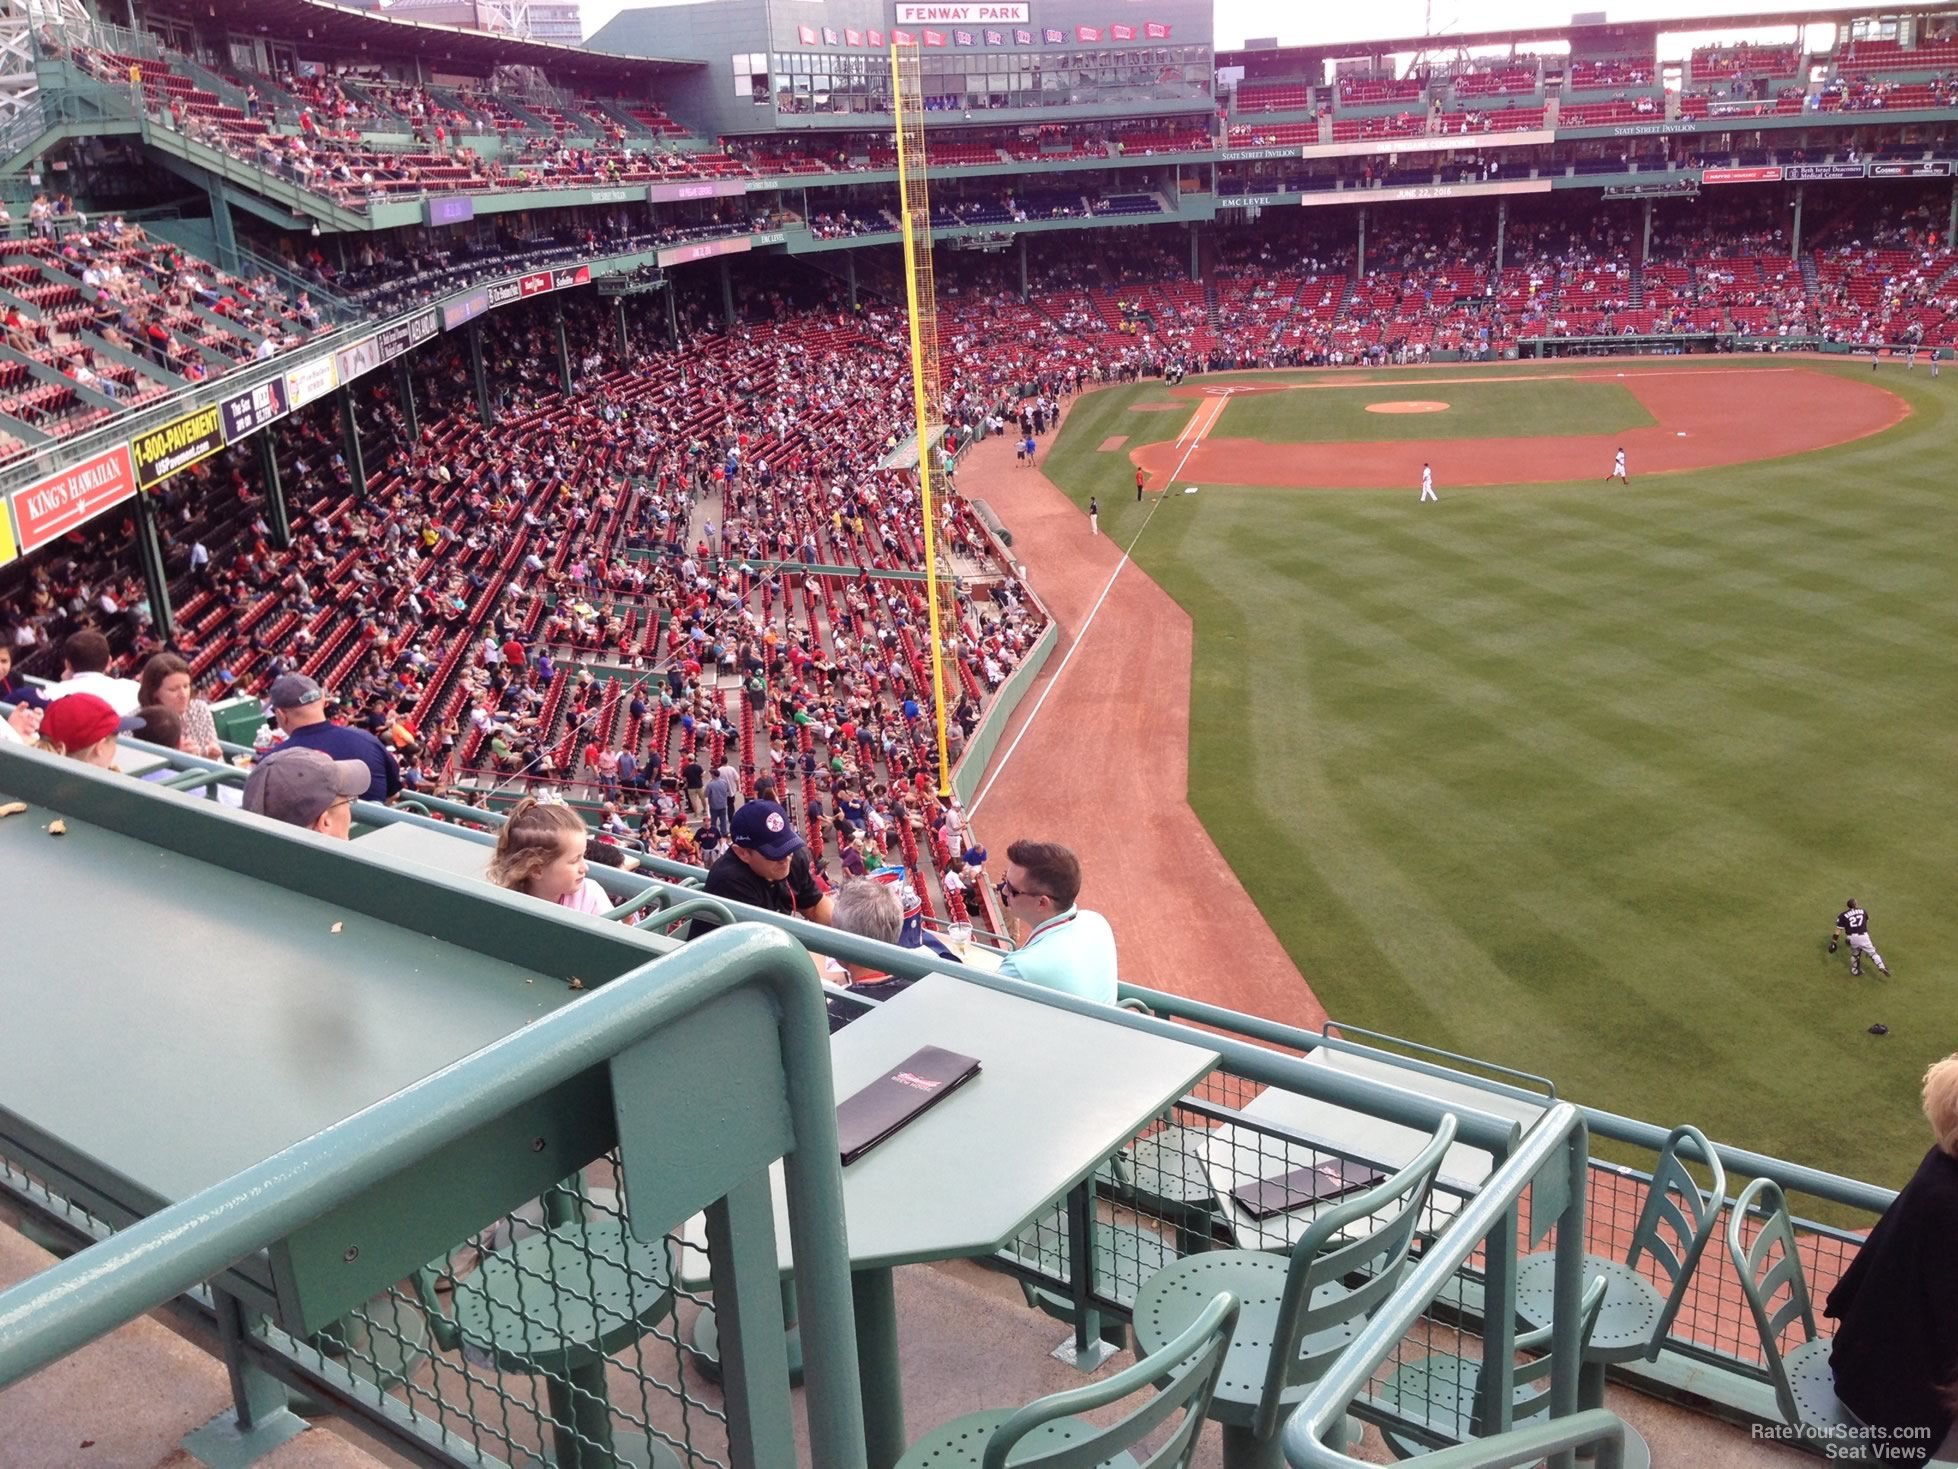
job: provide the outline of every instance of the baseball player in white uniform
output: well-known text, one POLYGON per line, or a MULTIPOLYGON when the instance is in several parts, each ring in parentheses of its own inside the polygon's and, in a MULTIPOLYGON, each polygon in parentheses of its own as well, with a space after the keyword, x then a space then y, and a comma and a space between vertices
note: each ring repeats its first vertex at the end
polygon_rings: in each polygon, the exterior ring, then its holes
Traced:
POLYGON ((1628 485, 1628 480, 1626 462, 1626 454, 1622 447, 1616 451, 1613 467, 1605 482, 1609 483, 1612 479, 1616 479, 1623 483, 1628 485))
POLYGON ((1879 973, 1889 978, 1889 972, 1869 935, 1867 914, 1852 897, 1846 901, 1844 911, 1839 914, 1829 945, 1829 952, 1833 954, 1837 951, 1839 941, 1846 936, 1850 949, 1850 972, 1852 976, 1860 975, 1860 961, 1867 954, 1879 973))
POLYGON ((1421 490, 1419 498, 1420 502, 1433 501, 1438 501, 1438 497, 1434 490, 1431 464, 1424 463, 1421 476, 1421 490))

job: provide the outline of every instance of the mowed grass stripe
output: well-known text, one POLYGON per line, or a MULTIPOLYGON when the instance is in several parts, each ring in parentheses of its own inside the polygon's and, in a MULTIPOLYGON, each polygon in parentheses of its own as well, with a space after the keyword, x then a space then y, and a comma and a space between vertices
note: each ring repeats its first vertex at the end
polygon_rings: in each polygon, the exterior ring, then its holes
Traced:
MULTIPOLYGON (((1947 712, 1958 700, 1958 512, 1944 484, 1954 437, 1949 384, 1882 375, 1914 413, 1887 434, 1798 459, 1601 485, 1486 487, 1419 507, 1412 493, 1205 488, 1162 505, 1136 558, 1196 619, 1190 798, 1212 835, 1335 1016, 1551 1075, 1578 1100, 1664 1122, 1692 1119, 1728 1141, 1895 1183, 1922 1152, 1915 1077, 1958 1036, 1958 990, 1950 963, 1958 927, 1942 888, 1955 824, 1947 712), (1852 981, 1822 950, 1830 917, 1850 892, 1870 905, 1895 982, 1852 981)), ((1047 470, 1069 493, 1135 509, 1093 476, 1094 423, 1131 389, 1084 402, 1048 458, 1047 470)), ((1131 444, 1178 433, 1180 415, 1128 415, 1131 444)), ((1395 428, 1419 439, 1437 420, 1409 417, 1395 428)))

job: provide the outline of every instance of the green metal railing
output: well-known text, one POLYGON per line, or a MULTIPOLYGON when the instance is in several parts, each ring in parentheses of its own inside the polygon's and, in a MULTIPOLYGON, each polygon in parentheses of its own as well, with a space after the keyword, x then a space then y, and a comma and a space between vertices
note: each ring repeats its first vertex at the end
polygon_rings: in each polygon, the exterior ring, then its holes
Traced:
MULTIPOLYGON (((1284 1431, 1285 1455, 1292 1469, 1359 1469, 1360 1463, 1324 1441, 1338 1435, 1343 1416, 1365 1393, 1378 1368, 1420 1327, 1423 1314, 1457 1278, 1482 1240, 1495 1247, 1507 1220, 1513 1220, 1526 1190, 1560 1182, 1564 1205, 1557 1217, 1556 1300, 1552 1330, 1551 1407, 1548 1421, 1437 1450, 1423 1457, 1423 1463, 1446 1469, 1499 1469, 1546 1459, 1550 1469, 1572 1469, 1576 1449, 1594 1447, 1597 1469, 1620 1469, 1625 1428, 1615 1414, 1599 1409, 1576 1413, 1580 1347, 1578 1302, 1582 1290, 1585 1132, 1582 1116, 1567 1102, 1552 1108, 1422 1259, 1293 1413, 1284 1431)), ((1506 1407, 1508 1383, 1490 1385, 1485 1378, 1486 1398, 1506 1407)))
MULTIPOLYGON (((784 1161, 800 1329, 807 1353, 809 1435, 817 1464, 861 1465, 865 1451, 845 1249, 826 1018, 805 954, 784 936, 749 925, 725 929, 638 969, 231 1178, 135 1223, 0 1295, 0 1388, 39 1369, 379 1186, 439 1168, 439 1159, 484 1122, 588 1077, 680 1025, 697 1044, 704 1017, 736 1022, 779 1016, 780 1040, 757 1049, 779 1073, 796 1136, 784 1161), (744 989, 765 996, 762 1006, 729 1004, 744 989)), ((555 1440, 555 1462, 612 1468, 614 1432, 633 1427, 697 1463, 727 1463, 729 1441, 743 1443, 753 1463, 793 1462, 787 1431, 785 1361, 780 1404, 749 1405, 765 1434, 687 1389, 679 1338, 670 1330, 649 1333, 672 1346, 674 1376, 663 1377, 613 1344, 578 1388, 575 1370, 550 1357, 543 1340, 578 1313, 618 1316, 609 1335, 643 1336, 639 1315, 672 1311, 670 1243, 639 1244, 618 1195, 579 1183, 546 1195, 540 1217, 506 1216, 462 1248, 479 1256, 464 1266, 452 1256, 304 1343, 250 1328, 226 1336, 241 1362, 287 1347, 288 1361, 432 1457, 456 1463, 542 1463, 545 1439, 555 1440), (553 1387, 543 1408, 533 1378, 553 1387), (620 1401, 622 1375, 639 1401, 620 1401)), ((757 1281, 717 1261, 716 1302, 725 1314, 740 1296, 779 1303, 772 1248, 757 1281)), ((716 1130, 733 1157, 766 1166, 765 1143, 721 1117, 716 1130)), ((615 1152, 591 1170, 621 1182, 630 1165, 615 1152)), ((237 1303, 216 1297, 221 1327, 237 1303)), ((630 1085, 614 1066, 613 1087, 630 1085)))

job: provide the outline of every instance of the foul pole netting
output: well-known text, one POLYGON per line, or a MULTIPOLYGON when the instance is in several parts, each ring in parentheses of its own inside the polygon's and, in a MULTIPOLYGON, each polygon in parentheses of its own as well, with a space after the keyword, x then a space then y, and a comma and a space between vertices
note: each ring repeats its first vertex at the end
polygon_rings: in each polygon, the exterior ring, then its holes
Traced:
POLYGON ((934 451, 943 438, 943 403, 940 381, 920 56, 917 45, 892 45, 891 60, 897 122, 896 144, 918 455, 918 472, 923 528, 939 791, 942 798, 951 794, 946 732, 950 691, 944 669, 934 498, 934 451))

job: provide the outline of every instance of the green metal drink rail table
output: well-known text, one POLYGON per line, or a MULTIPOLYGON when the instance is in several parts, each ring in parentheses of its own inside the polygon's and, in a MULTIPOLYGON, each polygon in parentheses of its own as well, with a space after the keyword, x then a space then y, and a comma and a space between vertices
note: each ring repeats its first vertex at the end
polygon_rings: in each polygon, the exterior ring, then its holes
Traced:
MULTIPOLYGON (((0 995, 0 1149, 50 1188, 118 1228, 196 1194, 424 1078, 675 947, 673 943, 419 865, 411 868, 210 802, 35 752, 0 748, 0 803, 26 801, 27 811, 0 819, 0 883, 11 913, 0 995)), ((448 1251, 494 1217, 545 1193, 615 1145, 617 1131, 606 1067, 597 1064, 570 1083, 485 1122, 423 1174, 385 1180, 214 1279, 213 1286, 297 1336, 310 1336, 448 1251)))

